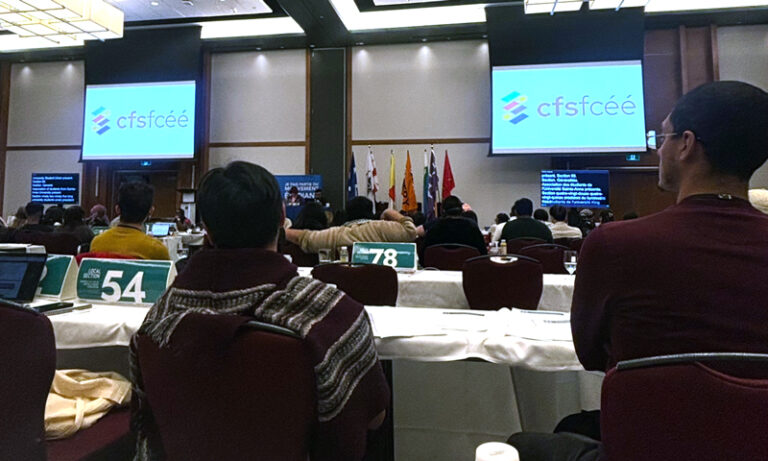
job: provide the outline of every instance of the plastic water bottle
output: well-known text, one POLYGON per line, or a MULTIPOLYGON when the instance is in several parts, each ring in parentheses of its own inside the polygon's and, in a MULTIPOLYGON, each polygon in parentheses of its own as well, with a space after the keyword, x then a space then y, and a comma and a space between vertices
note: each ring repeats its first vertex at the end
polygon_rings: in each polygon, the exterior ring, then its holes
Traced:
POLYGON ((501 240, 501 244, 499 254, 503 256, 506 255, 507 255, 507 245, 506 240, 501 240))
POLYGON ((343 246, 339 248, 339 259, 341 263, 348 263, 349 261, 349 255, 347 246, 343 246))

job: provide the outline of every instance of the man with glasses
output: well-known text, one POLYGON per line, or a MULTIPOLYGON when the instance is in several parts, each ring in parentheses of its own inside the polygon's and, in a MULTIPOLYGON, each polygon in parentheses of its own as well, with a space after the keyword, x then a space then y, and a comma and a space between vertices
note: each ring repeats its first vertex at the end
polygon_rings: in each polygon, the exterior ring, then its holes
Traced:
MULTIPOLYGON (((582 246, 572 302, 571 321, 575 351, 586 370, 607 371, 623 360, 678 353, 701 352, 768 352, 768 282, 768 217, 751 206, 747 198, 749 178, 768 158, 768 93, 747 83, 727 81, 704 84, 683 96, 664 122, 654 142, 659 159, 659 187, 676 194, 676 204, 657 214, 630 221, 606 223, 592 232, 582 246)), ((509 441, 520 449, 520 459, 551 460, 597 460, 600 443, 570 434, 515 434, 509 441)))

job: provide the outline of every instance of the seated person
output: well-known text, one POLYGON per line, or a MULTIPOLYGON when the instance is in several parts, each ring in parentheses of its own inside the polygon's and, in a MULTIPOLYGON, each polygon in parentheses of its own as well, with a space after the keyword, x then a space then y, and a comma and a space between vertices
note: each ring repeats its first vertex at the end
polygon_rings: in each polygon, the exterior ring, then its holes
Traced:
POLYGON ((310 201, 305 203, 305 204, 292 224, 291 228, 299 230, 303 229, 312 230, 322 230, 328 228, 328 219, 324 207, 320 202, 314 201, 310 201))
MULTIPOLYGON (((607 371, 623 360, 672 354, 702 352, 741 352, 768 353, 768 311, 763 303, 768 297, 768 217, 748 203, 748 186, 751 175, 768 159, 768 93, 744 82, 721 81, 702 85, 683 96, 663 123, 658 135, 659 187, 676 194, 676 204, 661 212, 638 219, 602 224, 587 237, 581 251, 572 302, 571 322, 575 351, 586 370, 607 371)), ((562 434, 521 434, 509 439, 520 450, 520 459, 595 460, 600 444, 562 434), (555 452, 563 454, 561 459, 551 455, 555 452)))
POLYGON ((176 228, 179 232, 184 232, 193 228, 194 226, 190 219, 185 216, 185 211, 182 209, 178 209, 176 215, 174 219, 174 223, 176 228))
POLYGON ((89 226, 94 227, 109 227, 110 224, 109 219, 106 213, 106 206, 99 204, 92 206, 90 211, 90 215, 86 221, 89 226))
POLYGON ((58 205, 54 205, 45 210, 45 212, 41 220, 41 223, 52 226, 54 229, 59 227, 63 224, 64 218, 64 210, 63 206, 58 205))
POLYGON ((115 253, 134 257, 138 259, 159 260, 171 260, 167 247, 159 240, 145 234, 144 223, 154 210, 153 201, 154 191, 151 185, 138 182, 129 182, 121 185, 118 194, 118 202, 115 209, 119 216, 119 221, 116 226, 95 237, 92 241, 90 251, 115 253))
POLYGON ((462 202, 457 196, 449 196, 443 200, 442 212, 443 216, 427 231, 424 240, 424 247, 440 244, 460 244, 470 246, 475 248, 483 255, 487 254, 487 250, 483 236, 478 227, 476 222, 468 218, 462 216, 462 202))
POLYGON ((505 224, 500 238, 507 241, 518 238, 534 238, 542 240, 548 243, 553 243, 553 239, 552 234, 547 225, 540 221, 532 218, 533 208, 533 204, 531 200, 526 198, 521 198, 515 202, 512 208, 512 214, 517 218, 505 224))
POLYGON ((549 221, 549 216, 548 212, 544 209, 543 208, 539 208, 534 211, 533 215, 534 219, 535 219, 543 223, 548 227, 551 227, 551 223, 549 221))
MULTIPOLYGON (((228 166, 211 170, 202 178, 198 191, 198 210, 213 248, 202 250, 191 257, 186 268, 150 310, 140 330, 157 343, 164 344, 171 338, 176 323, 183 314, 192 310, 198 313, 240 315, 294 330, 307 343, 317 378, 318 394, 333 398, 319 398, 315 436, 310 449, 313 460, 359 460, 364 456, 367 430, 381 425, 389 399, 389 390, 375 350, 371 327, 362 305, 345 295, 336 288, 309 277, 298 276, 296 267, 276 252, 278 233, 286 214, 276 178, 262 167, 246 162, 232 162, 228 166)), ((151 408, 140 392, 134 392, 140 411, 133 423, 138 423, 137 460, 150 460, 163 453, 159 437, 152 437, 151 428, 141 425, 141 421, 151 421, 151 408)), ((135 391, 143 386, 137 376, 132 376, 135 391)))
POLYGON ((90 228, 84 221, 84 210, 78 206, 71 206, 64 211, 64 221, 62 226, 56 228, 54 232, 61 233, 68 233, 74 235, 78 240, 82 244, 91 242, 94 237, 93 231, 90 228))
POLYGON ((566 219, 567 221, 567 209, 559 204, 551 207, 549 213, 552 219, 553 223, 550 228, 550 230, 554 239, 563 238, 573 238, 575 239, 583 237, 581 229, 567 225, 566 219))
POLYGON ((30 202, 26 205, 25 209, 27 217, 26 222, 23 226, 18 229, 19 232, 53 232, 53 225, 42 224, 44 206, 42 204, 34 202, 30 202))
POLYGON ((505 213, 498 213, 494 221, 494 224, 490 227, 491 241, 499 241, 501 237, 501 234, 506 223, 510 221, 510 217, 505 213))
POLYGON ((388 209, 383 212, 380 220, 373 220, 373 202, 366 197, 358 196, 348 202, 346 210, 346 221, 343 225, 317 231, 290 229, 286 229, 286 239, 300 246, 305 253, 316 253, 321 249, 335 249, 341 246, 348 246, 356 242, 413 242, 416 238, 416 229, 411 218, 403 215, 392 209, 388 209))

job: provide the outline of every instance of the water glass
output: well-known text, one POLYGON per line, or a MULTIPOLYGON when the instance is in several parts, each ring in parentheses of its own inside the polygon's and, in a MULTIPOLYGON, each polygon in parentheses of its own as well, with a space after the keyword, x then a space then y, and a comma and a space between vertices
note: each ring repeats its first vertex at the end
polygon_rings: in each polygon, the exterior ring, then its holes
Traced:
POLYGON ((323 248, 325 249, 320 249, 318 252, 319 263, 321 264, 326 263, 331 263, 332 261, 332 253, 331 249, 323 248))
POLYGON ((563 256, 564 266, 568 273, 572 275, 576 271, 577 261, 577 251, 568 250, 563 252, 563 256))

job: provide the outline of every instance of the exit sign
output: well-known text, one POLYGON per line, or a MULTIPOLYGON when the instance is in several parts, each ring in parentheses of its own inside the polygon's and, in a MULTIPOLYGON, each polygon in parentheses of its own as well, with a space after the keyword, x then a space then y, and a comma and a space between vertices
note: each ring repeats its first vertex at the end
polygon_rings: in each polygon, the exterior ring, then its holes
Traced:
POLYGON ((629 161, 634 161, 632 162, 640 161, 640 154, 630 154, 626 155, 626 160, 629 161))

